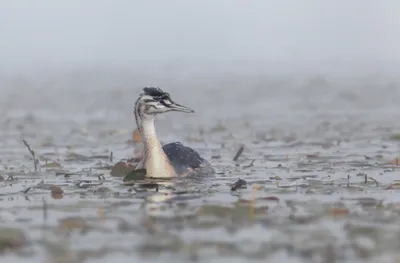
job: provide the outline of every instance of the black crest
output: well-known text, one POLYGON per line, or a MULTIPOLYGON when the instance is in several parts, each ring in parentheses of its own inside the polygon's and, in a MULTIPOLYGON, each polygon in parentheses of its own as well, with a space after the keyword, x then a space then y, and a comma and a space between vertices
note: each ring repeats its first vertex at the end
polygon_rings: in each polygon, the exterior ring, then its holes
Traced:
POLYGON ((148 95, 154 97, 163 97, 167 95, 167 93, 166 93, 159 88, 157 87, 147 87, 143 88, 143 91, 145 95, 148 95))

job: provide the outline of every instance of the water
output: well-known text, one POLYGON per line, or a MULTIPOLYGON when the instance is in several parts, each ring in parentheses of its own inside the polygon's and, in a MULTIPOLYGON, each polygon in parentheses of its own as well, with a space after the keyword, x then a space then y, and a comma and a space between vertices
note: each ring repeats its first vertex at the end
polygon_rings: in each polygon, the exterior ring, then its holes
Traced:
POLYGON ((41 79, 2 78, 0 144, 1 174, 4 180, 0 184, 0 225, 3 233, 9 233, 17 242, 0 240, 3 262, 111 262, 115 261, 144 262, 248 262, 252 261, 286 262, 395 262, 398 258, 400 228, 397 223, 400 218, 400 196, 394 184, 400 174, 399 166, 394 161, 399 154, 399 81, 386 77, 343 78, 284 76, 268 77, 231 75, 172 78, 96 73, 47 76, 41 79), (158 182, 159 190, 123 185, 121 178, 110 177, 110 167, 121 159, 132 158, 139 145, 128 142, 134 129, 133 104, 141 88, 150 83, 167 90, 175 101, 195 109, 197 114, 170 113, 159 117, 156 125, 162 142, 180 141, 196 149, 213 164, 217 172, 216 179, 158 182), (37 173, 23 139, 27 141, 40 161, 37 173), (230 186, 240 178, 247 182, 247 188, 232 191, 230 186), (242 144, 246 147, 237 162, 231 161, 242 144), (57 167, 42 166, 53 162, 59 163, 57 167), (21 238, 16 229, 21 230, 26 239, 21 238))

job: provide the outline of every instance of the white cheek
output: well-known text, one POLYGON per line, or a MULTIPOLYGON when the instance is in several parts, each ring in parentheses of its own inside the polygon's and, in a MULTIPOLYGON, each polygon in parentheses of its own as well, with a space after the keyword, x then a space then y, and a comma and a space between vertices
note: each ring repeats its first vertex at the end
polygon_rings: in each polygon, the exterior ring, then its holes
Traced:
POLYGON ((145 112, 149 114, 153 114, 162 113, 168 111, 168 108, 165 107, 161 105, 157 104, 157 105, 154 106, 156 107, 148 107, 147 111, 145 112))

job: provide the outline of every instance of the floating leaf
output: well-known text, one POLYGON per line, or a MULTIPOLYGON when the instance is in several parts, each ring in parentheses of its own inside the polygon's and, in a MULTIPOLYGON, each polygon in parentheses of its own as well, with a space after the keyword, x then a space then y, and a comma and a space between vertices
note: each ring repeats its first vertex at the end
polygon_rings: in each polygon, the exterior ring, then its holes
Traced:
POLYGON ((394 183, 392 184, 387 188, 388 190, 393 189, 400 189, 400 183, 394 183))
POLYGON ((333 207, 329 209, 328 212, 329 215, 334 217, 337 216, 344 216, 348 214, 349 214, 349 210, 345 208, 341 208, 333 207))
POLYGON ((129 173, 134 170, 134 167, 128 163, 126 162, 121 161, 117 163, 116 163, 112 168, 110 173, 112 177, 121 177, 125 176, 129 173))
POLYGON ((400 161, 398 157, 397 158, 391 161, 391 164, 398 166, 400 165, 400 161))
POLYGON ((130 172, 123 178, 123 182, 134 181, 140 180, 144 180, 146 175, 146 169, 138 169, 130 172))
POLYGON ((63 190, 59 187, 55 185, 51 185, 50 188, 52 194, 63 194, 63 190))
POLYGON ((223 125, 220 123, 218 123, 218 124, 211 128, 211 132, 223 132, 227 130, 227 128, 223 125))
POLYGON ((399 141, 400 141, 400 133, 395 133, 390 136, 390 140, 399 141))

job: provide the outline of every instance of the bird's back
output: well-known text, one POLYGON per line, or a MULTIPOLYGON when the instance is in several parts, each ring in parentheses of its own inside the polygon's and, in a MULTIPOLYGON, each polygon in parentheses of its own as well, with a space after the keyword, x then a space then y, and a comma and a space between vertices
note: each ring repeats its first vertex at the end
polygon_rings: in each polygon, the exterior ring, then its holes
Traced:
POLYGON ((201 157, 198 152, 191 148, 185 146, 178 142, 173 142, 175 143, 170 143, 163 146, 163 149, 169 160, 176 172, 179 176, 196 175, 206 175, 213 174, 214 171, 209 162, 201 157))

